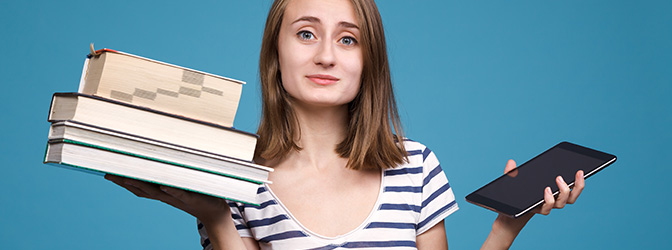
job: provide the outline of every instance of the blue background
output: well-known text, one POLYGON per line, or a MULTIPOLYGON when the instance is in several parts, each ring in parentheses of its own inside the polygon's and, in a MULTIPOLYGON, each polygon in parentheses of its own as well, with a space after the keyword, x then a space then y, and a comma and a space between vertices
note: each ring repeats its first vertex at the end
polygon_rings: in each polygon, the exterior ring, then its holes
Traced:
MULTIPOLYGON (((672 133, 672 2, 668 1, 378 1, 385 25, 396 92, 407 136, 427 144, 440 158, 462 209, 447 219, 447 234, 451 249, 476 249, 486 237, 496 214, 463 201, 465 195, 501 174, 509 157, 521 163, 564 139, 618 155, 619 161, 591 179, 577 204, 530 221, 513 246, 518 249, 671 249, 669 180, 672 133)), ((4 89, 2 99, 2 174, 0 178, 0 247, 10 249, 196 249, 200 247, 194 217, 159 202, 140 199, 100 177, 41 164, 49 125, 46 119, 52 93, 76 91, 84 59, 90 43, 209 72, 247 81, 235 124, 238 129, 255 132, 260 110, 257 61, 268 1, 6 1, 0 1, 0 80, 4 89)))

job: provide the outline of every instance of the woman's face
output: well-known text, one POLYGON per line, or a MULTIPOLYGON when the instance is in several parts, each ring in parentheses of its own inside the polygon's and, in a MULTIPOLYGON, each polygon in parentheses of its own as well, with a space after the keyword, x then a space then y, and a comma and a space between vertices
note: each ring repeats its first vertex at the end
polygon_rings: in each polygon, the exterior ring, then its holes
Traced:
POLYGON ((278 44, 279 63, 283 87, 299 104, 320 107, 344 105, 353 100, 359 91, 363 62, 362 52, 359 44, 360 34, 353 6, 349 0, 291 0, 285 10, 280 30, 278 44))

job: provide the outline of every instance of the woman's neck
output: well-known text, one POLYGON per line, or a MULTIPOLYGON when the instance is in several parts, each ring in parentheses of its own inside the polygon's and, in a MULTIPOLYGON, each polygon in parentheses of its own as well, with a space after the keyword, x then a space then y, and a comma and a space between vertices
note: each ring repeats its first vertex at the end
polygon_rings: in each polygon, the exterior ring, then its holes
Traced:
POLYGON ((345 138, 346 130, 348 123, 348 114, 347 105, 332 107, 307 107, 300 105, 295 105, 294 109, 296 113, 300 128, 300 138, 297 138, 297 145, 303 149, 299 151, 292 151, 285 157, 285 161, 290 161, 292 166, 299 167, 313 167, 317 169, 331 167, 335 165, 344 167, 348 160, 341 157, 335 152, 336 147, 345 138))

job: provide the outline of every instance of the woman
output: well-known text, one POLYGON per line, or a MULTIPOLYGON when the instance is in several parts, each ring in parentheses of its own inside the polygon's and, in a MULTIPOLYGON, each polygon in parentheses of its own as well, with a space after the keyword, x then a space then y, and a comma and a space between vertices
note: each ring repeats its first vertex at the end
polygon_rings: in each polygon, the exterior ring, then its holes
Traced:
MULTIPOLYGON (((247 206, 211 197, 112 176, 108 178, 139 196, 160 200, 198 217, 204 247, 216 249, 326 249, 343 248, 447 249, 443 219, 457 209, 452 191, 435 155, 420 143, 405 139, 401 130, 391 83, 382 23, 373 0, 276 0, 270 10, 263 37, 260 64, 263 105, 256 162, 276 169, 269 177, 273 184, 260 187, 261 207, 247 206)), ((483 245, 484 249, 507 249, 530 218, 531 214, 518 220, 499 216, 495 221, 490 234, 483 245)), ((548 188, 545 192, 545 203, 538 213, 548 214, 552 208, 560 208, 575 201, 583 187, 583 175, 580 171, 573 191, 559 178, 560 195, 555 199, 548 188)), ((509 160, 505 172, 515 168, 515 163, 509 160)))

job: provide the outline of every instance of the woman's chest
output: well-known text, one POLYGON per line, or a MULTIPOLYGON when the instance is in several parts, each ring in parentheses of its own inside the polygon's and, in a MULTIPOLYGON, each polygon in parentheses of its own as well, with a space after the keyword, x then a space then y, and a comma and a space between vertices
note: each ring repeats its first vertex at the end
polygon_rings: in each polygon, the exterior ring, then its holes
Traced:
POLYGON ((247 207, 243 216, 252 234, 260 243, 263 249, 308 249, 324 247, 328 249, 339 248, 376 247, 402 249, 414 249, 416 232, 420 218, 421 194, 417 193, 415 187, 408 189, 409 185, 422 185, 421 177, 411 178, 407 175, 401 175, 394 169, 379 177, 376 196, 370 206, 366 202, 357 204, 351 196, 355 194, 364 196, 365 188, 359 187, 357 192, 350 191, 351 183, 345 182, 339 190, 328 190, 316 186, 312 183, 296 183, 293 188, 281 189, 283 182, 277 181, 270 187, 261 187, 259 195, 264 204, 260 207, 247 207), (371 209, 352 211, 352 207, 368 207, 371 209))
POLYGON ((328 178, 319 178, 297 179, 288 178, 281 180, 274 180, 274 184, 270 186, 274 194, 294 220, 307 230, 318 235, 333 237, 348 233, 362 226, 375 209, 381 190, 381 175, 379 171, 377 174, 364 174, 351 179, 346 176, 332 176, 328 178))

